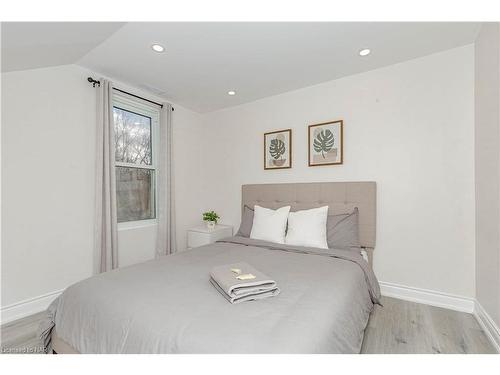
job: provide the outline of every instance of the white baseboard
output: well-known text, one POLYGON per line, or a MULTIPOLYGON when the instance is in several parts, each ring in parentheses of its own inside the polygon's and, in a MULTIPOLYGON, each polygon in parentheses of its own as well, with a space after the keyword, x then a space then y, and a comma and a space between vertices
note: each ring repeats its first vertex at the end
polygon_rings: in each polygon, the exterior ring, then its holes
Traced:
POLYGON ((474 299, 430 290, 412 287, 385 282, 380 282, 381 292, 383 296, 387 296, 404 300, 458 311, 470 313, 474 313, 474 299))
POLYGON ((498 353, 500 353, 500 329, 478 301, 476 299, 475 304, 474 315, 476 319, 492 343, 498 353))
POLYGON ((54 300, 61 294, 63 290, 53 292, 49 293, 29 299, 18 302, 1 308, 1 318, 0 323, 3 324, 40 312, 46 309, 50 304, 54 300))

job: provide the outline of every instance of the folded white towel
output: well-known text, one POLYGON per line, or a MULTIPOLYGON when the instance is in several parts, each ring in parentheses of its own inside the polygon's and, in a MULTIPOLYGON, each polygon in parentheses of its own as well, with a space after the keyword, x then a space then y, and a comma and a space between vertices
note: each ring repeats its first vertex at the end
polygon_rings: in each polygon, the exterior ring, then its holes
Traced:
POLYGON ((210 282, 215 286, 217 290, 223 294, 225 298, 232 303, 261 299, 277 295, 280 291, 276 284, 276 282, 246 263, 238 263, 234 264, 219 266, 213 268, 210 273, 210 282))

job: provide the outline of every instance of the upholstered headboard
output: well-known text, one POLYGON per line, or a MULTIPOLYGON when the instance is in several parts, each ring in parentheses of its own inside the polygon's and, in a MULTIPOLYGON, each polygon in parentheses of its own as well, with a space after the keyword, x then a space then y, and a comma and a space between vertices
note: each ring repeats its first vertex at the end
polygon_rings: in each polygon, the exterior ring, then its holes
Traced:
POLYGON ((329 214, 339 214, 350 213, 357 206, 359 210, 359 233, 361 246, 371 249, 375 248, 376 230, 376 182, 335 182, 301 183, 263 184, 242 185, 242 212, 245 205, 252 207, 256 205, 275 209, 283 206, 290 205, 292 211, 329 205, 329 214))

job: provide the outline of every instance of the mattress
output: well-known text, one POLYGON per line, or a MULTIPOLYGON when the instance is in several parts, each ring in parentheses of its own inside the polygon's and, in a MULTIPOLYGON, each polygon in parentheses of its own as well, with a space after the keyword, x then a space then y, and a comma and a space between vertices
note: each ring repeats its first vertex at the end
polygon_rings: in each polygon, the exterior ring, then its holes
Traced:
POLYGON ((159 259, 97 275, 68 287, 50 307, 43 331, 47 340, 52 332, 57 332, 57 339, 78 353, 359 353, 370 312, 380 296, 378 283, 371 269, 358 253, 345 250, 325 250, 281 245, 238 237, 232 237, 216 243, 171 255, 159 259), (282 291, 277 297, 231 305, 209 282, 209 271, 213 266, 245 262, 273 278, 282 291))

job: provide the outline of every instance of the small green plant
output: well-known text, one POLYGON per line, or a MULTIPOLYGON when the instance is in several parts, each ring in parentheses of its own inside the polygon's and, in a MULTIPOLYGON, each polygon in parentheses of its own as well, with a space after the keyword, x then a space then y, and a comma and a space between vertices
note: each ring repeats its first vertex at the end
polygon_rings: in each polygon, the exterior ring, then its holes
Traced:
POLYGON ((220 218, 220 216, 214 211, 203 212, 203 221, 212 221, 216 223, 217 225, 217 222, 220 218))

